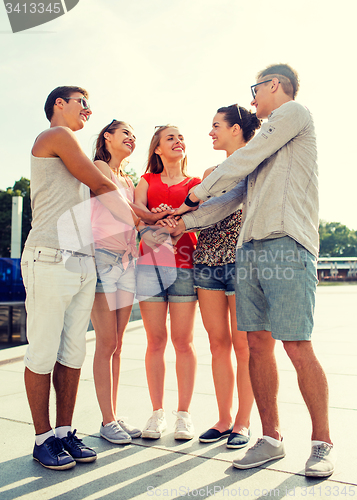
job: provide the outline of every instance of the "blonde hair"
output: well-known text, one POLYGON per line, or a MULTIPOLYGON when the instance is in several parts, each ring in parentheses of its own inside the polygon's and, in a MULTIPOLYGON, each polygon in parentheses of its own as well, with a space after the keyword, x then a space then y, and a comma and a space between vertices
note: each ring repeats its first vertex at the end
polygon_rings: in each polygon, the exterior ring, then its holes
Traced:
MULTIPOLYGON (((164 166, 160 157, 155 151, 160 143, 161 137, 161 133, 165 130, 169 128, 174 128, 178 130, 178 127, 174 125, 169 124, 163 126, 157 127, 151 141, 149 148, 149 152, 146 170, 145 169, 145 173, 149 172, 155 174, 162 173, 164 166)), ((184 176, 189 177, 187 173, 187 156, 181 160, 181 171, 184 176)))

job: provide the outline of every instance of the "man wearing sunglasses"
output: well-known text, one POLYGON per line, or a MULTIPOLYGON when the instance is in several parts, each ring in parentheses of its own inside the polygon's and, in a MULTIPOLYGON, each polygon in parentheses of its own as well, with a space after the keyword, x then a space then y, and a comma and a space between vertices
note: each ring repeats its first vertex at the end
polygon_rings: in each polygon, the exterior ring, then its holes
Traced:
POLYGON ((196 210, 184 215, 180 223, 181 229, 193 230, 207 227, 225 217, 243 203, 243 220, 237 248, 236 265, 237 329, 247 331, 250 351, 250 373, 253 389, 263 428, 263 437, 243 457, 232 462, 237 469, 248 469, 285 456, 284 444, 280 431, 277 403, 278 375, 274 351, 275 339, 281 341, 296 370, 300 389, 312 419, 312 451, 304 469, 307 476, 326 477, 333 473, 334 467, 331 457, 332 444, 329 433, 328 410, 328 388, 325 374, 313 351, 311 339, 317 279, 316 274, 316 261, 318 254, 318 194, 316 138, 312 118, 308 110, 294 101, 299 85, 297 74, 289 65, 282 64, 269 66, 258 74, 257 82, 251 87, 253 99, 251 104, 256 107, 257 118, 267 119, 260 131, 248 144, 231 155, 192 192, 177 212, 181 214, 189 210, 195 210, 200 200, 207 201, 196 210))
MULTIPOLYGON (((25 384, 36 435, 33 456, 44 467, 56 470, 70 469, 78 462, 93 462, 96 458, 96 453, 79 439, 71 427, 81 368, 85 355, 85 338, 95 293, 96 276, 93 258, 94 253, 89 201, 90 191, 99 198, 118 220, 133 227, 138 227, 141 222, 113 182, 101 173, 82 151, 74 133, 83 128, 92 113, 89 106, 87 91, 79 87, 66 86, 57 88, 50 93, 45 103, 45 112, 51 127, 40 134, 33 145, 31 159, 31 173, 32 227, 25 244, 21 264, 23 279, 26 290, 27 328, 28 346, 25 356, 25 384), (49 401, 51 374, 56 394, 56 429, 52 429, 49 416, 49 401)), ((141 213, 143 221, 154 223, 163 214, 141 213)), ((146 229, 145 238, 150 238, 146 229)))

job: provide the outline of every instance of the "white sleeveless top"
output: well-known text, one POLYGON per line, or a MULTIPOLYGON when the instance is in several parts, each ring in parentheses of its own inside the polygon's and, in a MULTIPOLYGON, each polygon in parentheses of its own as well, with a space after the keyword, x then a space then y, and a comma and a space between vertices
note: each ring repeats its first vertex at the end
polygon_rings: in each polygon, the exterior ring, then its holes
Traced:
POLYGON ((25 244, 32 247, 40 246, 58 249, 70 250, 93 255, 93 240, 90 215, 90 189, 70 173, 60 158, 44 158, 31 155, 31 186, 32 227, 25 244))

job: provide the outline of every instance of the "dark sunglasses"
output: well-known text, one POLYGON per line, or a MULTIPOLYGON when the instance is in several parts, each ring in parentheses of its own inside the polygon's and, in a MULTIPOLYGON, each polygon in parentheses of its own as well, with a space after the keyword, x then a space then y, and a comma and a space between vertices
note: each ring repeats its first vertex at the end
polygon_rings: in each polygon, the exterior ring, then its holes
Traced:
POLYGON ((108 124, 110 125, 107 125, 107 128, 106 126, 103 132, 103 134, 108 131, 113 124, 113 123, 117 121, 118 120, 114 119, 108 124))

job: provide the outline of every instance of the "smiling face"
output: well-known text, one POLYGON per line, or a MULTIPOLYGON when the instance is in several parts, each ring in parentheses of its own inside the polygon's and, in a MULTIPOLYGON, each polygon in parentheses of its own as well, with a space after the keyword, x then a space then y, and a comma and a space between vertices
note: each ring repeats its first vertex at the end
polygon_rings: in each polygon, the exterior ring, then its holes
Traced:
POLYGON ((185 158, 185 153, 186 147, 183 136, 177 128, 173 127, 168 127, 161 131, 159 145, 155 148, 155 153, 160 156, 160 157, 163 162, 168 161, 166 162, 180 161, 185 158))
POLYGON ((209 134, 212 138, 213 142, 213 149, 218 150, 230 151, 232 147, 232 143, 235 136, 235 128, 239 127, 237 123, 231 128, 226 120, 225 122, 225 117, 224 113, 217 113, 213 119, 212 125, 212 129, 209 134))
POLYGON ((135 148, 136 142, 136 138, 133 130, 131 126, 127 124, 121 124, 113 131, 109 132, 105 132, 104 136, 107 150, 111 153, 115 153, 118 155, 122 156, 123 159, 131 155, 135 148))
POLYGON ((92 113, 92 112, 89 108, 85 109, 81 101, 84 95, 79 92, 75 92, 66 100, 62 98, 57 99, 58 103, 61 107, 64 119, 67 125, 72 131, 76 131, 82 129, 92 113))

